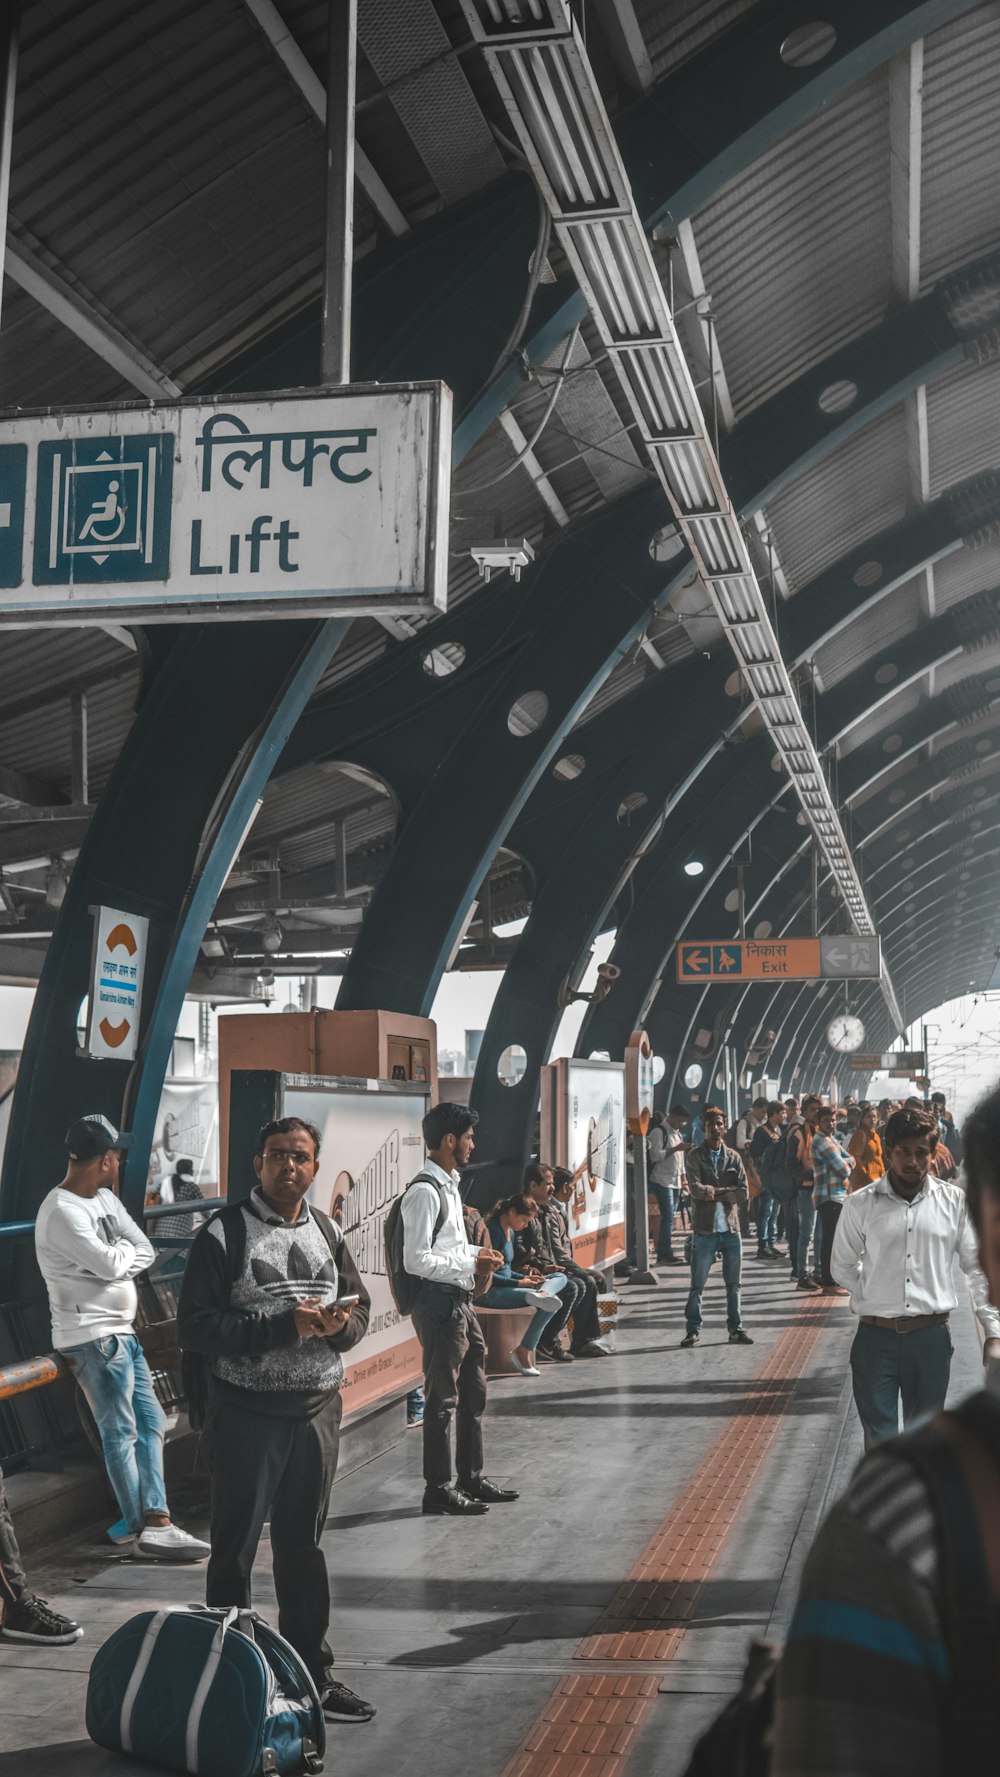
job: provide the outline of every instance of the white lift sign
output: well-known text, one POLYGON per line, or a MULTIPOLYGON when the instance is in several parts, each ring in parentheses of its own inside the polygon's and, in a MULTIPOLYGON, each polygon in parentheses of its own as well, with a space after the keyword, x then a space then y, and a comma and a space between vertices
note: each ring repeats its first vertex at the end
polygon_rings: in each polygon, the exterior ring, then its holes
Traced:
POLYGON ((295 391, 258 398, 125 406, 101 411, 14 415, 0 419, 0 621, 135 618, 143 621, 359 613, 431 612, 446 607, 452 398, 445 385, 428 383, 295 391))

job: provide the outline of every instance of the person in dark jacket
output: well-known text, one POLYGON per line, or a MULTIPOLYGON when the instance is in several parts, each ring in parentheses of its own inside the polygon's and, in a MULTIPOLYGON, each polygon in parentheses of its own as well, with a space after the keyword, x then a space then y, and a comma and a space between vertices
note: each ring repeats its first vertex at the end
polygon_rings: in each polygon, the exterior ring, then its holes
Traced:
POLYGON ((321 1543, 338 1456, 345 1354, 367 1331, 371 1301, 337 1224, 316 1215, 305 1199, 318 1171, 320 1136, 315 1126, 289 1116, 264 1125, 253 1162, 258 1182, 250 1196, 214 1216, 192 1243, 178 1307, 178 1341, 185 1353, 200 1353, 210 1371, 205 1441, 211 1472, 211 1554, 206 1575, 209 1606, 250 1606, 252 1566, 265 1520, 269 1515, 280 1632, 299 1653, 317 1684, 325 1716, 332 1721, 369 1721, 376 1710, 332 1677, 333 1656, 327 1640, 330 1610, 329 1579, 321 1543), (228 1254, 242 1250, 242 1262, 234 1279, 228 1254))
POLYGON ((740 1290, 742 1255, 740 1212, 748 1203, 748 1181, 740 1154, 723 1144, 724 1113, 716 1107, 707 1107, 704 1114, 705 1140, 686 1155, 685 1167, 692 1204, 693 1225, 691 1271, 691 1288, 685 1308, 686 1333, 680 1344, 689 1348, 699 1342, 702 1320, 701 1303, 704 1286, 716 1257, 721 1255, 727 1298, 727 1320, 730 1344, 753 1344, 751 1336, 742 1328, 740 1290))
POLYGON ((566 1273, 558 1261, 552 1246, 553 1229, 546 1214, 554 1194, 554 1170, 543 1162, 530 1162, 524 1172, 524 1190, 537 1206, 538 1213, 515 1238, 515 1262, 520 1270, 534 1269, 546 1276, 562 1273, 564 1281, 559 1290, 560 1310, 551 1318, 537 1349, 537 1357, 543 1361, 570 1362, 573 1354, 562 1346, 559 1335, 571 1317, 575 1317, 587 1293, 583 1280, 566 1273))

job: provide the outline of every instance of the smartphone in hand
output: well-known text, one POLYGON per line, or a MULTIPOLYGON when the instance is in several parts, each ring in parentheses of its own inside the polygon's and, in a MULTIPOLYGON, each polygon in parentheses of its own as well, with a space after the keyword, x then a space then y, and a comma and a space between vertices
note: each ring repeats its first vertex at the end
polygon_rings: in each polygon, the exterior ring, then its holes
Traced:
POLYGON ((355 1293, 341 1296, 337 1298, 334 1302, 330 1304, 330 1308, 339 1309, 352 1307, 358 1303, 360 1299, 359 1294, 355 1293))

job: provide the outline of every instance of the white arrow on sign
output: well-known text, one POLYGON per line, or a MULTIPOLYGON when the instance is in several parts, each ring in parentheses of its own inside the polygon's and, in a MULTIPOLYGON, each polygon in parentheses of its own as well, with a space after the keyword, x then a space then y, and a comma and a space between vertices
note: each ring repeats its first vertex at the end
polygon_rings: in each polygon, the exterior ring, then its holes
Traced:
POLYGON ((844 950, 828 948, 827 953, 827 962, 831 968, 840 969, 847 967, 848 963, 848 953, 844 950))

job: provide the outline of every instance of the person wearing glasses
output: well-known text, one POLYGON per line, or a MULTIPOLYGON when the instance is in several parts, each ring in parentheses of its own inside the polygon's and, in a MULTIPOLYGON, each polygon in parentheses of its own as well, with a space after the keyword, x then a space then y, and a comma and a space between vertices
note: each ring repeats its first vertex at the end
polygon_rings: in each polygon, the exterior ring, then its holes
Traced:
POLYGON ((209 1607, 250 1606, 252 1567, 265 1520, 269 1517, 280 1633, 295 1647, 314 1678, 327 1721, 370 1721, 376 1709, 334 1679, 328 1639, 330 1608, 329 1578, 321 1541, 338 1460, 345 1354, 360 1341, 369 1326, 370 1300, 339 1225, 305 1200, 319 1169, 320 1135, 314 1125, 286 1116, 262 1127, 253 1163, 258 1182, 249 1195, 213 1216, 192 1243, 178 1306, 178 1341, 185 1354, 185 1378, 192 1403, 200 1395, 189 1360, 199 1358, 206 1373, 204 1439, 211 1476, 211 1548, 205 1598, 209 1607))

